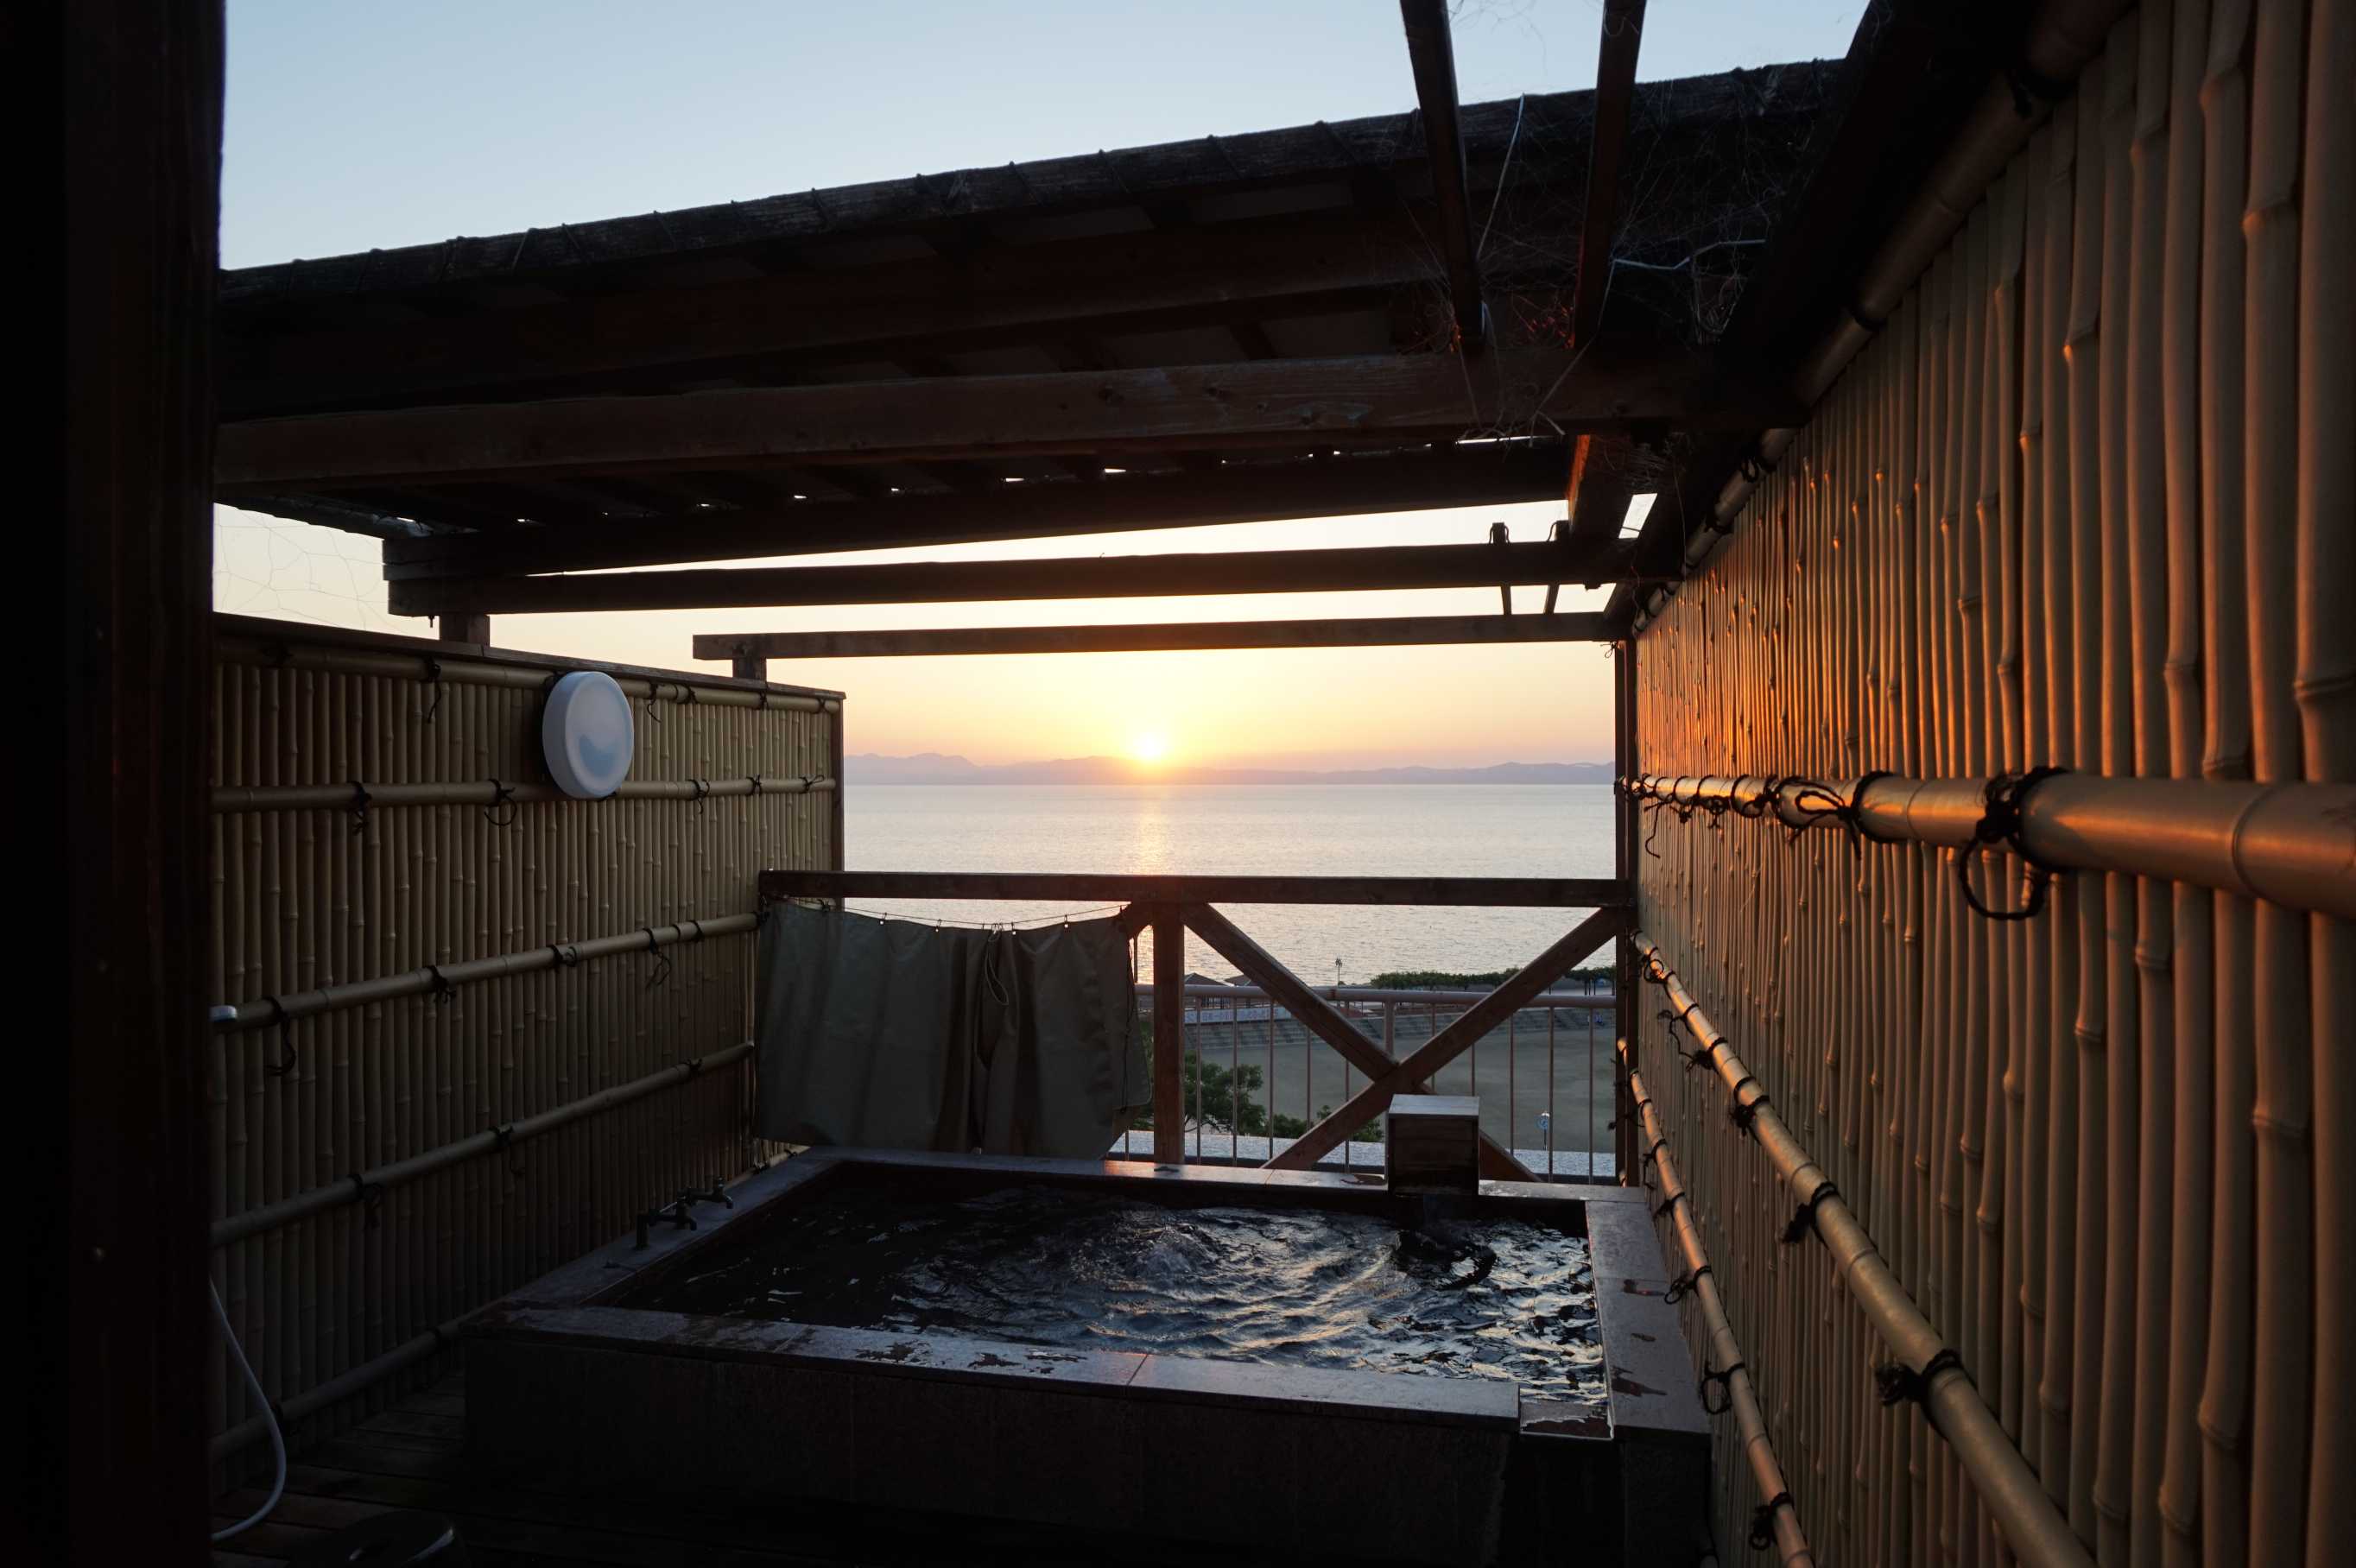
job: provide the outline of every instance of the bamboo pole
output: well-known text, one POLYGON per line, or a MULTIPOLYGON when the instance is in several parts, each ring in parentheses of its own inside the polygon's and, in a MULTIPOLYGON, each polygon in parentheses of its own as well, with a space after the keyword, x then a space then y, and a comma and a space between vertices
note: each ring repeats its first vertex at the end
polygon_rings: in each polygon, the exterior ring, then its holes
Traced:
POLYGON ((441 1144, 405 1159, 352 1173, 326 1186, 309 1189, 273 1203, 216 1221, 211 1229, 213 1246, 227 1246, 335 1209, 363 1202, 377 1203, 393 1188, 422 1179, 494 1151, 502 1151, 600 1112, 626 1105, 658 1091, 691 1082, 705 1070, 723 1068, 749 1057, 755 1043, 747 1040, 601 1090, 550 1110, 441 1144))
MULTIPOLYGON (((552 785, 504 782, 491 777, 460 782, 414 783, 357 782, 277 787, 220 787, 213 792, 212 809, 217 813, 340 810, 353 814, 356 830, 378 809, 470 805, 494 810, 522 804, 572 803, 580 800, 552 785)), ((699 803, 702 800, 837 791, 841 786, 836 776, 806 774, 793 777, 750 775, 729 777, 626 780, 603 800, 673 800, 699 803)))
MULTIPOLYGON (((2240 225, 2244 203, 2249 109, 2246 57, 2251 24, 2249 0, 2220 0, 2212 14, 2202 89, 2204 211, 2201 336, 2204 718, 2203 777, 2244 780, 2252 773, 2250 638, 2243 475, 2244 249, 2240 225)), ((2239 1562, 2247 1540, 2246 1434, 2252 1338, 2254 1200, 2253 1105, 2254 911, 2248 899, 2228 894, 2218 899, 2213 975, 2217 1038, 2211 1119, 2212 1195, 2205 1352, 2198 1393, 2197 1433, 2177 1440, 2161 1495, 2172 1564, 2239 1562)))
MULTIPOLYGON (((2356 629, 2351 629, 2345 589, 2356 580, 2356 466, 2349 433, 2356 428, 2356 315, 2348 297, 2351 257, 2356 254, 2356 124, 2345 95, 2356 76, 2356 9, 2345 0, 2314 0, 2307 45, 2300 257, 2297 556, 2297 680, 2305 775, 2310 781, 2356 781, 2356 629)), ((2346 1554, 2356 1534, 2356 1445, 2333 1398, 2356 1374, 2346 1330, 2356 1318, 2356 1074, 2348 1059, 2356 1026, 2356 923, 2317 915, 2308 920, 2309 971, 2315 979, 2312 1028, 2315 1337, 2305 1527, 2307 1563, 2319 1566, 2346 1554)))
MULTIPOLYGON (((2261 903, 2255 912, 2255 1301, 2248 1559, 2263 1564, 2295 1562, 2302 1555, 2312 1377, 2313 1188, 2308 961, 2306 923, 2289 910, 2261 903)), ((2297 517, 2298 461, 2300 107, 2306 29, 2303 0, 2258 0, 2252 62, 2249 181, 2243 230, 2246 244, 2245 515, 2254 521, 2297 517)), ((2297 615, 2276 608, 2298 603, 2295 537, 2277 527, 2248 529, 2250 600, 2265 609, 2251 623, 2255 777, 2262 784, 2301 777, 2299 724, 2295 700, 2297 615)))
POLYGON ((1687 1193, 1678 1178, 1666 1138, 1635 1066, 1628 1041, 1619 1040, 1617 1055, 1626 1070, 1631 1101, 1650 1160, 1658 1173, 1664 1207, 1687 1267, 1680 1282, 1697 1305, 1707 1331, 1706 1363, 1721 1373, 1742 1452, 1750 1467, 1761 1514, 1770 1529, 1777 1561, 1786 1565, 1815 1563, 1779 1462, 1753 1378, 1728 1317, 1687 1193))
POLYGON ((545 689, 556 677, 572 669, 606 669, 626 696, 652 702, 807 712, 839 712, 841 694, 773 685, 755 689, 743 682, 630 674, 589 661, 566 661, 512 655, 495 660, 448 658, 432 652, 369 652, 303 640, 292 634, 285 641, 219 638, 218 656, 226 661, 268 667, 379 677, 416 682, 426 688, 442 685, 469 685, 537 693, 545 689))
POLYGON ((268 997, 226 1009, 214 1020, 217 1031, 252 1030, 337 1010, 413 996, 448 996, 459 986, 538 971, 573 967, 583 963, 754 932, 759 921, 758 914, 744 913, 644 928, 635 932, 578 941, 562 941, 527 951, 423 968, 391 976, 268 997))
POLYGON ((1898 1281, 1817 1161, 1798 1141, 1755 1077, 1693 998, 1651 936, 1638 931, 1632 942, 1737 1107, 1742 1108, 1749 1130, 1833 1260, 1835 1275, 1912 1378, 1917 1398, 1977 1489, 1982 1502, 2001 1523, 2012 1550, 2024 1563, 2083 1564, 2091 1561, 2044 1493, 1945 1342, 1898 1281))
MULTIPOLYGON (((2356 805, 2356 786, 2336 782, 2274 785, 2204 780, 2119 778, 2072 773, 2043 778, 2021 793, 2019 840, 2029 859, 2050 867, 2184 881, 2340 919, 2356 913, 2356 847, 2350 844, 2343 822, 2356 805)), ((1623 785, 1633 795, 1691 812, 1770 816, 1789 829, 1856 827, 1868 838, 1961 848, 1973 848, 1987 813, 1988 780, 1975 778, 1910 779, 1881 775, 1827 780, 1750 774, 1645 775, 1623 785)))

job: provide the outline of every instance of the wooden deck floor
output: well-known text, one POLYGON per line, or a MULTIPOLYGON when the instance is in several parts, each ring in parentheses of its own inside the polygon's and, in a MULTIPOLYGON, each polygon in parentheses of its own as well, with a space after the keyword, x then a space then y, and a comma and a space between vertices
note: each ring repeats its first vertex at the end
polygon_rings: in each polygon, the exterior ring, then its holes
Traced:
MULTIPOLYGON (((335 1439, 297 1451, 282 1502, 268 1520, 215 1551, 214 1563, 225 1568, 254 1568, 295 1557, 334 1531, 389 1509, 426 1509, 453 1517, 476 1568, 553 1568, 559 1564, 715 1565, 719 1568, 779 1568, 796 1564, 1087 1563, 1099 1565, 1250 1561, 1248 1552, 1124 1535, 1082 1536, 992 1521, 857 1509, 835 1504, 721 1505, 618 1495, 609 1488, 591 1496, 505 1480, 494 1485, 473 1478, 464 1450, 464 1376, 453 1376, 335 1439)), ((263 1489, 247 1489, 217 1500, 215 1529, 242 1518, 261 1504, 263 1489)))

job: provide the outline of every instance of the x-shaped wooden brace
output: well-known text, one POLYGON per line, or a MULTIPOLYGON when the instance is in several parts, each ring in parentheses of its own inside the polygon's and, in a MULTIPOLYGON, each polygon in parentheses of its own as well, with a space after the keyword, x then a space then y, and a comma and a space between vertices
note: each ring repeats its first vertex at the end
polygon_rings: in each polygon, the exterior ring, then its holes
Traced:
MULTIPOLYGON (((1186 920, 1205 940, 1295 1014, 1297 1019, 1369 1075, 1368 1085, 1265 1164, 1271 1168, 1308 1170, 1347 1138, 1351 1131, 1382 1113, 1396 1093, 1421 1092, 1431 1075, 1509 1018, 1597 947, 1626 929, 1626 911, 1615 908, 1600 909, 1408 1056, 1394 1061, 1215 911, 1196 904, 1188 908, 1186 920)), ((1536 1179, 1508 1151, 1483 1134, 1481 1151, 1482 1174, 1494 1179, 1536 1179)))

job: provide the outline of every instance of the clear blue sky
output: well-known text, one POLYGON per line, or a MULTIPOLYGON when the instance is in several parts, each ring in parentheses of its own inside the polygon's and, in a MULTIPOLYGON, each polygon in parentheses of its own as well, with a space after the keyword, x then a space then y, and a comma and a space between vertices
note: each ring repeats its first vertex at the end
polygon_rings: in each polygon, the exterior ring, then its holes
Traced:
MULTIPOLYGON (((1213 0, 1191 5, 923 3, 483 0, 230 0, 222 253, 230 267, 693 206, 879 178, 1402 111, 1415 101, 1396 0, 1213 0)), ((1608 756, 1609 682, 1592 647, 1516 647, 822 661, 772 675, 851 691, 852 750, 963 752, 985 762, 1118 751, 1162 735, 1178 757, 1339 765, 1608 756)), ((694 632, 1484 612, 1497 603, 1489 592, 498 618, 493 638, 506 646, 687 668, 694 632)), ((224 609, 425 634, 426 624, 387 617, 373 541, 225 510, 218 532, 217 603, 224 609)), ((1863 0, 1654 0, 1641 58, 1647 80, 1845 54, 1863 0)), ((1541 539, 1558 503, 912 551, 929 558, 1476 541, 1501 517, 1519 539, 1541 539)), ((1597 0, 1472 0, 1455 8, 1460 90, 1468 101, 1591 85, 1600 24, 1597 0)))
MULTIPOLYGON (((230 267, 690 206, 925 172, 1400 111, 1415 102, 1398 11, 1390 0, 1202 0, 1190 4, 872 0, 864 5, 783 0, 230 0, 222 261, 230 267)), ((1640 58, 1648 80, 1846 53, 1860 0, 1656 0, 1640 58)), ((1455 8, 1460 90, 1467 101, 1591 85, 1601 18, 1596 0, 1472 0, 1455 8)))

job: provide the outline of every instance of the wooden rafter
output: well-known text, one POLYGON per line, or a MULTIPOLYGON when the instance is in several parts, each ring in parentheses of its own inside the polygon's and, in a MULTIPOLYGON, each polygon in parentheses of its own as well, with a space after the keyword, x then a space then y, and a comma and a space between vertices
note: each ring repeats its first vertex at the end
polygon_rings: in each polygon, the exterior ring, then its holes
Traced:
POLYGON ((934 603, 1481 587, 1580 579, 1617 580, 1623 553, 1617 545, 1584 554, 1560 543, 1524 543, 916 562, 404 581, 390 584, 390 605, 395 613, 508 613, 934 603))
POLYGON ((1759 428, 1797 417, 1792 400, 1703 350, 1656 349, 1618 357, 1543 349, 1493 354, 1471 374, 1454 355, 1374 356, 1098 372, 981 376, 327 414, 242 421, 221 428, 215 468, 219 494, 542 478, 800 463, 871 463, 1049 453, 1146 453, 1210 449, 1300 449, 1347 442, 1454 440, 1469 430, 1620 429, 1652 421, 1692 428, 1759 428))
POLYGON ((1609 286, 1621 181, 1645 5, 1644 0, 1604 0, 1597 74, 1594 128, 1580 249, 1580 261, 1572 315, 1575 341, 1582 346, 1592 341, 1601 324, 1609 286))
POLYGON ((1139 652, 1252 648, 1493 645, 1611 640, 1600 612, 1537 616, 1483 615, 1010 627, 912 628, 864 631, 698 635, 692 646, 697 659, 789 659, 1139 652))
MULTIPOLYGON (((1558 496, 1565 443, 1551 441, 1437 446, 1427 451, 1267 464, 1235 464, 1200 471, 1108 475, 1093 484, 1004 485, 986 496, 879 496, 853 501, 797 503, 765 483, 777 471, 682 475, 678 481, 736 509, 687 509, 653 518, 579 523, 498 534, 444 534, 387 544, 384 572, 389 580, 624 567, 1216 524, 1544 500, 1558 496)), ((296 497, 252 499, 247 506, 302 517, 287 507, 321 505, 296 497)), ((380 531, 419 531, 387 513, 380 531)), ((415 507, 432 517, 433 496, 421 496, 415 507)), ((854 472, 839 466, 823 471, 832 476, 854 472)))
POLYGON ((256 338, 236 352, 223 388, 224 411, 235 417, 442 394, 490 393, 509 398, 539 387, 626 387, 657 372, 674 378, 773 374, 787 367, 880 359, 914 360, 1067 337, 1224 325, 1250 336, 1262 317, 1360 307, 1428 274, 1429 258, 1403 222, 1321 217, 1237 229, 1126 233, 1039 245, 989 248, 959 265, 934 260, 783 273, 683 288, 600 295, 429 321, 284 332, 256 338))
POLYGON ((1461 348, 1469 353, 1483 348, 1488 337, 1476 241, 1472 231, 1464 144, 1460 123, 1458 91, 1446 0, 1399 0, 1424 134, 1440 244, 1446 266, 1451 308, 1461 348))
POLYGON ((1626 914, 1617 908, 1601 908, 1450 1024, 1266 1163, 1270 1168, 1308 1169, 1346 1139, 1355 1129, 1383 1112, 1394 1096, 1430 1078, 1602 944, 1625 929, 1626 914))
MULTIPOLYGON (((1224 902, 1491 907, 1596 908, 1625 904, 1623 884, 1608 879, 1329 876, 1301 875, 1150 875, 1074 873, 905 872, 775 869, 761 872, 758 890, 763 900, 855 898, 1035 901, 1100 906, 1132 901, 1148 905, 1224 902)), ((1545 976, 1549 981, 1574 959, 1545 976)))

